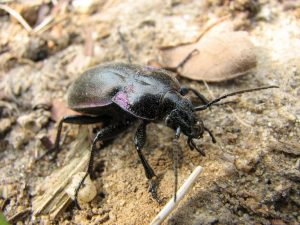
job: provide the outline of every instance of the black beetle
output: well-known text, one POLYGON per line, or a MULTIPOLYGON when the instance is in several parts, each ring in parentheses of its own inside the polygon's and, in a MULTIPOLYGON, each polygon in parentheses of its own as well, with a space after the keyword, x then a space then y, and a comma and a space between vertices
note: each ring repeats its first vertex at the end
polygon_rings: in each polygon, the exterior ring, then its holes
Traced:
POLYGON ((111 139, 127 129, 136 121, 141 121, 135 134, 134 143, 147 177, 150 181, 150 189, 153 197, 157 199, 156 190, 156 185, 152 182, 155 175, 154 171, 148 163, 141 151, 146 141, 146 127, 148 123, 164 121, 167 126, 175 130, 175 140, 177 140, 182 132, 187 138, 187 143, 191 149, 195 149, 204 156, 204 151, 197 146, 192 139, 201 139, 205 131, 208 133, 214 143, 217 142, 209 129, 205 127, 202 120, 196 115, 196 111, 204 110, 226 97, 241 93, 276 87, 278 86, 271 86, 239 91, 222 96, 210 102, 199 92, 191 88, 181 87, 174 74, 166 70, 145 66, 121 63, 114 63, 110 64, 106 64, 95 67, 85 72, 71 85, 68 95, 68 105, 72 109, 84 115, 78 115, 66 116, 60 121, 53 151, 58 150, 61 132, 63 123, 80 124, 90 124, 104 122, 109 125, 97 132, 92 144, 91 155, 86 175, 81 182, 76 192, 76 196, 79 189, 87 175, 92 173, 93 169, 93 160, 97 142, 111 139), (190 92, 194 93, 203 104, 199 106, 194 106, 190 100, 185 95, 190 92))

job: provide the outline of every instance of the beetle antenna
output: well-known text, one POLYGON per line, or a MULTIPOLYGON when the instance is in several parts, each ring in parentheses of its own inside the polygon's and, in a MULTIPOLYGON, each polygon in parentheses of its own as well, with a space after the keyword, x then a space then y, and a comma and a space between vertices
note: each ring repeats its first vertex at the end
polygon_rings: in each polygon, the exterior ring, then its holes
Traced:
POLYGON ((177 195, 178 181, 178 156, 180 149, 181 151, 180 146, 178 140, 180 136, 180 133, 181 131, 179 126, 176 130, 175 138, 173 140, 173 162, 174 178, 174 202, 176 202, 177 195))
POLYGON ((120 40, 121 45, 127 57, 128 62, 131 64, 132 62, 132 57, 128 48, 126 44, 126 41, 124 35, 121 33, 120 28, 119 26, 118 31, 118 33, 120 40))
POLYGON ((256 88, 250 89, 246 89, 230 93, 226 94, 215 99, 204 105, 198 106, 194 108, 196 112, 197 111, 201 111, 204 110, 220 101, 221 100, 226 98, 232 96, 244 93, 257 91, 272 88, 279 88, 279 86, 273 85, 271 86, 267 86, 256 88))

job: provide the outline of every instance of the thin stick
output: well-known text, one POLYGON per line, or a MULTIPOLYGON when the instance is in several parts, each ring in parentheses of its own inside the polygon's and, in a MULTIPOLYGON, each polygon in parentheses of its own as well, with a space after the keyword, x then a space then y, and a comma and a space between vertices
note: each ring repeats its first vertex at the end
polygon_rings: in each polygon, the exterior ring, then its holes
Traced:
POLYGON ((177 193, 177 200, 175 203, 173 198, 169 201, 156 217, 154 218, 150 224, 151 225, 160 225, 166 218, 175 208, 183 198, 185 195, 193 185, 197 179, 199 175, 202 171, 204 169, 200 166, 197 166, 190 176, 187 179, 184 183, 180 188, 177 193))
POLYGON ((20 221, 24 220, 24 219, 31 211, 31 209, 29 208, 27 208, 19 212, 12 216, 13 217, 8 218, 9 223, 14 224, 18 221, 20 221))
POLYGON ((41 23, 36 26, 33 30, 34 33, 39 33, 41 31, 51 23, 54 21, 54 17, 51 15, 49 16, 48 16, 45 18, 44 19, 41 23))
POLYGON ((12 16, 16 18, 21 25, 30 33, 32 30, 32 28, 19 13, 15 10, 6 5, 0 5, 0 9, 1 9, 7 12, 12 16))
POLYGON ((217 25, 225 21, 226 19, 227 21, 230 17, 230 15, 225 15, 227 16, 224 16, 220 18, 216 21, 204 28, 204 29, 199 36, 196 41, 197 42, 209 31, 217 25))
POLYGON ((119 36, 121 45, 127 57, 128 63, 132 63, 132 58, 128 48, 126 44, 126 41, 124 36, 120 30, 120 26, 117 31, 119 36))

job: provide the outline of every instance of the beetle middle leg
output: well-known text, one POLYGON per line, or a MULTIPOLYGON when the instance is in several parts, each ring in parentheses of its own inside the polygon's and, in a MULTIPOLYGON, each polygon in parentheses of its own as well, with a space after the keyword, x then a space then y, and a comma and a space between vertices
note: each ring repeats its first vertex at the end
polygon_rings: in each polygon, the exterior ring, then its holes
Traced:
POLYGON ((146 127, 148 123, 146 121, 142 121, 142 122, 137 129, 134 139, 134 143, 136 147, 137 152, 144 168, 145 173, 147 178, 149 181, 149 189, 151 193, 153 198, 158 202, 160 202, 160 199, 158 198, 157 191, 157 183, 156 176, 153 170, 147 161, 142 152, 142 149, 146 141, 146 127))
POLYGON ((77 201, 78 192, 83 183, 87 176, 92 174, 93 170, 94 156, 97 149, 96 143, 100 141, 104 141, 115 138, 116 136, 124 131, 129 127, 130 127, 133 121, 132 119, 124 119, 124 120, 117 122, 119 123, 112 124, 100 130, 96 135, 93 141, 91 151, 90 158, 88 163, 88 167, 86 172, 75 191, 75 205, 80 209, 79 205, 77 201))

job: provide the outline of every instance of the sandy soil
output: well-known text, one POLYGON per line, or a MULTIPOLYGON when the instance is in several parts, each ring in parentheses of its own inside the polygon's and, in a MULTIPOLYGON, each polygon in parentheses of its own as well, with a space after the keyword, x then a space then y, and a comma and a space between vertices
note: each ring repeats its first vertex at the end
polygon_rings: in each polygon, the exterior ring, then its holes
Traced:
MULTIPOLYGON (((208 21, 230 15, 230 20, 239 19, 235 29, 248 31, 253 42, 258 48, 258 63, 256 69, 248 75, 225 82, 208 84, 210 90, 201 82, 181 78, 180 82, 198 89, 209 98, 239 89, 276 84, 279 88, 232 97, 239 103, 232 105, 233 111, 227 106, 215 108, 199 113, 205 124, 215 133, 218 143, 212 144, 208 135, 198 141, 206 151, 206 157, 201 157, 197 152, 189 150, 184 137, 179 140, 183 150, 180 156, 179 179, 180 185, 198 164, 205 168, 194 188, 164 224, 300 224, 300 147, 299 143, 300 89, 300 9, 298 1, 210 1, 158 1, 124 1, 112 0, 98 3, 92 12, 82 13, 69 5, 60 7, 48 29, 29 34, 15 19, 0 10, 0 99, 0 175, 0 206, 3 213, 14 224, 148 224, 163 206, 152 199, 147 189, 148 183, 132 141, 136 125, 97 152, 95 166, 95 182, 98 192, 97 197, 90 203, 82 205, 82 210, 76 209, 70 200, 54 219, 51 212, 35 214, 32 203, 46 191, 55 189, 51 176, 67 166, 75 158, 81 157, 80 153, 68 156, 79 133, 84 129, 77 126, 66 126, 62 150, 55 162, 47 160, 35 161, 45 150, 41 141, 49 137, 53 141, 58 117, 67 112, 65 106, 67 89, 74 79, 87 68, 100 63, 127 60, 117 33, 118 27, 124 35, 135 64, 146 64, 149 60, 158 58, 159 47, 194 40, 201 32, 203 27, 208 21)), ((162 124, 149 124, 148 137, 144 152, 157 174, 160 181, 158 192, 164 203, 173 196, 172 141, 174 132, 162 124)), ((29 4, 14 3, 10 7, 32 12, 24 18, 30 21, 37 11, 29 11, 29 4)), ((49 3, 43 7, 53 9, 49 3)), ((84 143, 89 146, 90 140, 84 143)))

